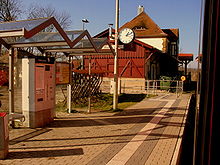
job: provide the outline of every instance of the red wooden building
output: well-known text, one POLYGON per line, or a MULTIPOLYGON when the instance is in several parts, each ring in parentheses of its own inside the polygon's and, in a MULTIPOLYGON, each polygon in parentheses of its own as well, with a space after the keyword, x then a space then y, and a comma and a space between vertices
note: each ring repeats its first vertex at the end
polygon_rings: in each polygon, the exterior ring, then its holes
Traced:
MULTIPOLYGON (((178 71, 178 59, 177 61, 179 33, 178 29, 160 29, 158 25, 143 11, 133 19, 129 22, 123 25, 120 29, 129 28, 133 30, 135 34, 135 38, 132 43, 128 44, 123 44, 119 42, 118 65, 119 63, 119 77, 124 78, 139 78, 147 80, 150 79, 152 80, 161 78, 159 76, 175 76, 178 71)), ((106 77, 113 78, 114 57, 111 55, 103 55, 95 56, 91 56, 91 64, 92 69, 104 70, 108 71, 106 77)), ((114 48, 114 29, 111 30, 107 29, 93 37, 96 38, 101 38, 108 37, 114 48), (112 30, 112 34, 110 34, 112 30)), ((85 56, 84 61, 84 67, 88 69, 89 56, 85 56)))

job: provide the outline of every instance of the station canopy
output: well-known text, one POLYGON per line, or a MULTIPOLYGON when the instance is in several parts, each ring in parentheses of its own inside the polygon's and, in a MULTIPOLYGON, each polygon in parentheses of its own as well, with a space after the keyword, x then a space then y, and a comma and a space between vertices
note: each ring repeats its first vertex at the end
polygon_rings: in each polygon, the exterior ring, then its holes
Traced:
POLYGON ((193 54, 192 54, 180 53, 182 54, 178 54, 178 59, 181 61, 185 61, 185 60, 189 61, 193 61, 193 54))
POLYGON ((8 22, 4 22, 0 23, 0 44, 3 44, 7 49, 14 48, 19 48, 36 47, 43 53, 52 52, 50 53, 57 52, 62 52, 69 55, 77 55, 110 54, 114 55, 114 51, 112 47, 107 38, 92 38, 87 30, 68 31, 64 31, 54 17, 48 18, 41 18, 29 20, 16 21, 8 22), (52 25, 56 28, 57 32, 45 32, 43 30, 52 25), (103 46, 105 46, 108 45, 110 49, 103 49, 103 46))

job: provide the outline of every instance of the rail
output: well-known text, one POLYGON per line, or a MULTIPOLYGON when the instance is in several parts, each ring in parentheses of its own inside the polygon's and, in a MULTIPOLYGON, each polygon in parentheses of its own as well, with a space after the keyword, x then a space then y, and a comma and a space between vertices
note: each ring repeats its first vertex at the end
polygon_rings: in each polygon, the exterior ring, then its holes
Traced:
MULTIPOLYGON (((130 80, 122 79, 119 82, 119 88, 118 86, 119 92, 120 93, 129 93, 142 94, 140 93, 148 94, 152 94, 156 95, 160 93, 170 93, 168 92, 176 93, 177 97, 178 97, 182 94, 183 90, 183 81, 171 80, 134 80, 128 79, 130 80)), ((112 81, 108 80, 103 80, 103 81, 100 88, 102 92, 108 93, 112 93, 113 91, 112 81)))
POLYGON ((183 90, 183 81, 171 80, 146 80, 146 90, 148 94, 157 94, 163 92, 169 92, 176 93, 177 97, 178 97, 182 94, 183 90))

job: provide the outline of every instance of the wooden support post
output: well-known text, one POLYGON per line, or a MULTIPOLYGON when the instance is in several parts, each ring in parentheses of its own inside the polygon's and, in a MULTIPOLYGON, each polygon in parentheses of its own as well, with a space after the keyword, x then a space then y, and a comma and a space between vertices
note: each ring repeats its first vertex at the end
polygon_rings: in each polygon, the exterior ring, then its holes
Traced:
POLYGON ((88 104, 88 113, 91 113, 91 56, 89 56, 89 89, 88 87, 89 91, 88 104))
POLYGON ((71 84, 68 84, 67 87, 67 107, 68 113, 71 113, 71 84))
POLYGON ((70 81, 68 85, 67 86, 67 107, 68 113, 71 113, 72 108, 71 107, 72 99, 71 101, 72 95, 72 89, 71 91, 72 87, 72 59, 70 55, 69 57, 69 81, 70 81))
MULTIPOLYGON (((9 114, 14 113, 14 48, 11 48, 9 51, 9 114)), ((12 127, 14 127, 14 123, 12 120, 12 127)))

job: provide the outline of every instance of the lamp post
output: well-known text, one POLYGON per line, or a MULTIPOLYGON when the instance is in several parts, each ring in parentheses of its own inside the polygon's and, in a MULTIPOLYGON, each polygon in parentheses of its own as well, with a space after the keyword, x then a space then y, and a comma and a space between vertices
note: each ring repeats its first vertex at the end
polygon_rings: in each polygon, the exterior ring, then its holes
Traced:
POLYGON ((118 107, 118 33, 119 17, 119 0, 116 0, 116 8, 115 13, 116 11, 115 18, 115 49, 114 66, 114 81, 113 86, 114 90, 113 95, 113 108, 115 111, 118 107))
POLYGON ((85 23, 89 23, 90 22, 86 19, 82 19, 82 26, 83 28, 82 27, 83 31, 85 27, 85 23))
MULTIPOLYGON (((85 23, 89 23, 90 22, 86 19, 82 19, 82 29, 84 32, 85 28, 85 23)), ((84 57, 82 55, 82 69, 84 69, 84 57)), ((82 48, 83 46, 83 41, 82 43, 82 48)))

